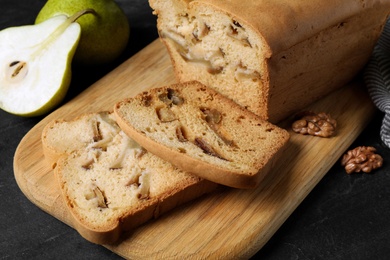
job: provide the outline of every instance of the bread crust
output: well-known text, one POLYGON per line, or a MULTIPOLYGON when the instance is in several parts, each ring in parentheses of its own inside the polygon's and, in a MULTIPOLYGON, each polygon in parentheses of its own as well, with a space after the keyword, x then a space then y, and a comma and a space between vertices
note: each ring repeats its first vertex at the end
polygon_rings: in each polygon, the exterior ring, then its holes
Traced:
POLYGON ((283 153, 284 148, 289 138, 287 131, 267 122, 215 91, 195 81, 152 89, 133 98, 129 98, 117 103, 114 108, 118 124, 125 133, 142 145, 145 149, 170 162, 185 171, 190 172, 202 178, 224 185, 237 188, 255 188, 268 172, 283 153), (184 100, 184 104, 177 106, 176 113, 184 113, 180 119, 169 122, 161 123, 153 114, 163 105, 158 100, 158 96, 165 93, 172 89, 184 100), (219 127, 223 134, 204 123, 202 119, 198 120, 202 115, 196 113, 203 109, 224 111, 221 115, 222 119, 219 127), (205 142, 210 143, 221 156, 226 158, 220 159, 213 155, 208 155, 202 152, 195 140, 200 136, 204 136, 205 142), (173 141, 176 137, 176 127, 183 127, 187 131, 188 139, 183 143, 173 141), (151 104, 147 107, 141 108, 144 99, 150 99, 151 104), (224 138, 236 143, 235 147, 223 143, 224 138), (148 135, 148 127, 156 130, 156 135, 148 135), (136 125, 144 120, 144 126, 136 125), (220 141, 211 141, 213 136, 220 141))

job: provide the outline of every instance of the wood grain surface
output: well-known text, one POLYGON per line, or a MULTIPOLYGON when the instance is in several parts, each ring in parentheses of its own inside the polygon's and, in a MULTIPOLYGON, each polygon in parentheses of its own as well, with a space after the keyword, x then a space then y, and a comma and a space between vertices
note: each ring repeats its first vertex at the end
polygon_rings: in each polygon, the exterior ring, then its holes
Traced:
MULTIPOLYGON (((312 105, 309 110, 329 113, 338 120, 338 128, 336 137, 326 139, 322 138, 295 134, 289 129, 292 122, 289 118, 279 125, 290 131, 291 137, 283 158, 265 178, 258 188, 253 190, 223 189, 186 204, 124 235, 122 240, 117 245, 104 245, 109 249, 126 258, 137 259, 197 259, 216 258, 227 259, 248 258, 256 253, 270 238, 334 164, 339 162, 340 158, 369 122, 375 110, 361 82, 357 81, 342 88, 312 105)), ((14 172, 17 183, 27 198, 40 208, 66 224, 71 225, 70 215, 67 211, 52 171, 44 160, 40 139, 42 129, 51 120, 60 118, 71 119, 83 113, 104 110, 111 110, 115 102, 149 88, 171 84, 175 81, 169 57, 163 45, 156 40, 75 98, 49 115, 28 132, 19 144, 14 157, 14 172)))

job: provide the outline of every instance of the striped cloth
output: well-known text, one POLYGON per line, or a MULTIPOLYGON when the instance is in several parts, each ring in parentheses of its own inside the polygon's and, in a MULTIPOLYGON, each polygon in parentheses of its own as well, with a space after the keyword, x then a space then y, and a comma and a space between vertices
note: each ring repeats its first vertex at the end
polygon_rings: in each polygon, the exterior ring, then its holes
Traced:
POLYGON ((380 131, 381 138, 385 145, 390 148, 390 18, 386 24, 383 32, 375 47, 372 55, 364 71, 364 80, 369 94, 375 106, 385 114, 380 131))

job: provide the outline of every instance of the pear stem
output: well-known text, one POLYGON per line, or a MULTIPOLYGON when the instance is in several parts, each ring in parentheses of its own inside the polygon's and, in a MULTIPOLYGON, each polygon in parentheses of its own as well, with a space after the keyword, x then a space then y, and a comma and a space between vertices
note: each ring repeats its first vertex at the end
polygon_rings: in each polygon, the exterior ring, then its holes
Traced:
POLYGON ((37 55, 43 50, 47 48, 47 46, 57 38, 74 22, 79 18, 84 15, 89 13, 93 14, 97 14, 95 10, 93 9, 85 9, 80 11, 79 11, 66 19, 65 22, 55 29, 52 34, 48 35, 50 36, 44 40, 40 46, 32 56, 33 58, 37 55))
POLYGON ((89 14, 88 13, 92 14, 97 15, 96 11, 93 9, 90 8, 86 9, 79 11, 68 18, 68 21, 69 19, 71 23, 76 22, 76 20, 85 14, 89 14))

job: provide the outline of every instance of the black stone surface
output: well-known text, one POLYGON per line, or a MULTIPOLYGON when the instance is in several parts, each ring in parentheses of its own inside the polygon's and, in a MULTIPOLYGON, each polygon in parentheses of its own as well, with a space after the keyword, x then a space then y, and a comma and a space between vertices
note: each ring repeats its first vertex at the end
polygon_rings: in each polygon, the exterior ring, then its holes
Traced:
MULTIPOLYGON (((389 259, 390 253, 390 169, 389 161, 390 150, 383 145, 379 137, 379 128, 383 115, 378 112, 370 124, 350 148, 363 145, 376 147, 385 160, 384 166, 372 174, 359 174, 347 175, 338 163, 331 169, 264 247, 256 254, 256 258, 271 259, 389 259)), ((13 173, 13 156, 22 137, 43 118, 22 118, 0 111, 0 259, 120 259, 120 257, 101 246, 93 244, 85 240, 74 230, 36 207, 23 195, 15 181, 13 173)), ((131 34, 129 46, 123 55, 116 62, 94 70, 75 69, 71 88, 64 102, 72 98, 158 37, 154 17, 146 0, 116 0, 124 10, 131 25, 131 34)), ((45 2, 44 0, 27 1, 19 0, 0 0, 0 30, 12 26, 31 24, 45 2)))

